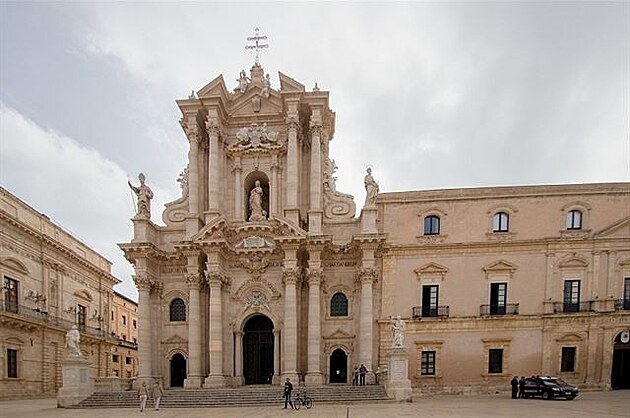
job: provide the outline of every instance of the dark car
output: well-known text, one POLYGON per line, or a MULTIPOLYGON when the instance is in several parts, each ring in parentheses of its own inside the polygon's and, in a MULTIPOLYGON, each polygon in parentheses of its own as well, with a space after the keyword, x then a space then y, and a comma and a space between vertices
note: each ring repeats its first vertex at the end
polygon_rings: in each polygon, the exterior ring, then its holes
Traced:
POLYGON ((578 389, 574 386, 570 385, 559 378, 555 377, 533 377, 531 378, 526 378, 524 383, 523 396, 525 398, 540 396, 544 399, 563 398, 571 400, 578 396, 578 389))

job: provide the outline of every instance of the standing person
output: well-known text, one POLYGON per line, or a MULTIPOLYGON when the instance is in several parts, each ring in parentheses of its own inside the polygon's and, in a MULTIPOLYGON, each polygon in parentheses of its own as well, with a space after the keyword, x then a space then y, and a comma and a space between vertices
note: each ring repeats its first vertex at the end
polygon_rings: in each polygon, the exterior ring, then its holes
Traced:
POLYGON ((511 383, 511 397, 512 399, 516 399, 518 395, 519 389, 519 383, 518 376, 514 376, 510 383, 511 383))
POLYGON ((293 387, 292 382, 291 384, 290 378, 287 377, 284 386, 284 409, 286 409, 289 404, 293 410, 294 408, 291 398, 291 394, 293 387))
POLYGON ((153 388, 152 386, 151 395, 153 399, 154 397, 154 408, 156 411, 159 410, 159 407, 161 399, 163 395, 163 390, 161 386, 158 381, 155 381, 153 388))
POLYGON ((359 375, 360 379, 359 384, 361 386, 365 386, 365 378, 367 370, 367 369, 364 365, 362 363, 359 369, 359 375))
POLYGON ((352 386, 358 386, 358 374, 359 376, 358 366, 355 365, 352 376, 352 386))
POLYGON ((519 386, 519 390, 518 397, 520 398, 524 398, 524 392, 525 380, 525 376, 522 376, 519 381, 518 388, 519 386))
POLYGON ((140 412, 143 412, 145 408, 148 396, 148 390, 146 382, 142 382, 142 383, 138 390, 138 397, 140 401, 140 412))

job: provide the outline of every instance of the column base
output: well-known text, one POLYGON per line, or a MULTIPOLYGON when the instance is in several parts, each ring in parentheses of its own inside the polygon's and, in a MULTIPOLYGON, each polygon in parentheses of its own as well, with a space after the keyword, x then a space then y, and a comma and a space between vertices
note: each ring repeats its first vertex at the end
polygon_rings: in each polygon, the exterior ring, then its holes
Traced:
POLYGON ((305 383, 305 386, 321 386, 323 383, 323 376, 321 372, 307 372, 304 383, 305 383))
POLYGON ((300 212, 299 208, 285 208, 284 211, 284 216, 292 222, 296 226, 300 226, 300 212))
POLYGON ((221 375, 211 375, 206 378, 203 384, 204 389, 205 388, 210 388, 225 387, 226 385, 226 380, 225 376, 221 375))
POLYGON ((197 234, 199 231, 202 225, 198 215, 196 214, 191 214, 187 216, 186 215, 185 221, 186 231, 186 235, 187 237, 191 237, 197 234))
POLYGON ((184 388, 187 389, 197 389, 202 387, 203 376, 192 376, 187 378, 184 381, 184 388))
POLYGON ((323 211, 319 210, 308 210, 309 233, 311 235, 322 235, 322 223, 323 211))
POLYGON ((242 376, 238 376, 234 377, 226 377, 226 386, 233 387, 243 386, 244 384, 244 380, 242 376))
POLYGON ((94 391, 94 384, 90 374, 90 367, 92 363, 86 358, 82 356, 70 356, 61 362, 63 384, 57 394, 57 406, 60 408, 66 408, 77 404, 91 395, 94 391))
POLYGON ((389 397, 398 401, 404 401, 411 402, 412 398, 412 393, 411 382, 408 376, 408 358, 406 348, 392 348, 392 349, 389 355, 388 364, 388 379, 385 385, 385 389, 389 397))

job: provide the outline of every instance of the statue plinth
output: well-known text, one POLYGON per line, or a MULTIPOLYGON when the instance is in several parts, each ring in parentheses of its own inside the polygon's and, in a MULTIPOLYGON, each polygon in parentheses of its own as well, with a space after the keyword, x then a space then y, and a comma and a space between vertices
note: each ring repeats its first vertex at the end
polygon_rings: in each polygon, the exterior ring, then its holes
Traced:
POLYGON ((361 233, 366 234, 374 234, 378 233, 376 224, 377 216, 377 211, 378 211, 376 206, 366 206, 362 209, 361 218, 361 233))
POLYGON ((391 349, 388 359, 388 376, 387 381, 385 384, 385 389, 389 397, 398 401, 404 401, 411 402, 411 397, 412 393, 411 382, 408 376, 408 359, 406 347, 396 347, 391 349))
POLYGON ((93 381, 90 375, 90 369, 91 363, 86 357, 82 356, 71 355, 61 361, 62 371, 62 386, 59 390, 57 396, 57 407, 64 408, 77 404, 91 395, 94 391, 93 381))

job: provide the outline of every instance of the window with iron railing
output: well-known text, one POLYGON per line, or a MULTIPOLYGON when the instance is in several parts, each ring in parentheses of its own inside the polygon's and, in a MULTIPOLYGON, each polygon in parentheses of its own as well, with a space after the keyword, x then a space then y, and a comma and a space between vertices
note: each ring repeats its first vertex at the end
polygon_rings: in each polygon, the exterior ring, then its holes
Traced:
POLYGON ((16 313, 18 312, 18 288, 19 282, 16 280, 7 276, 4 276, 4 281, 3 285, 4 291, 4 302, 5 310, 9 312, 16 313))

